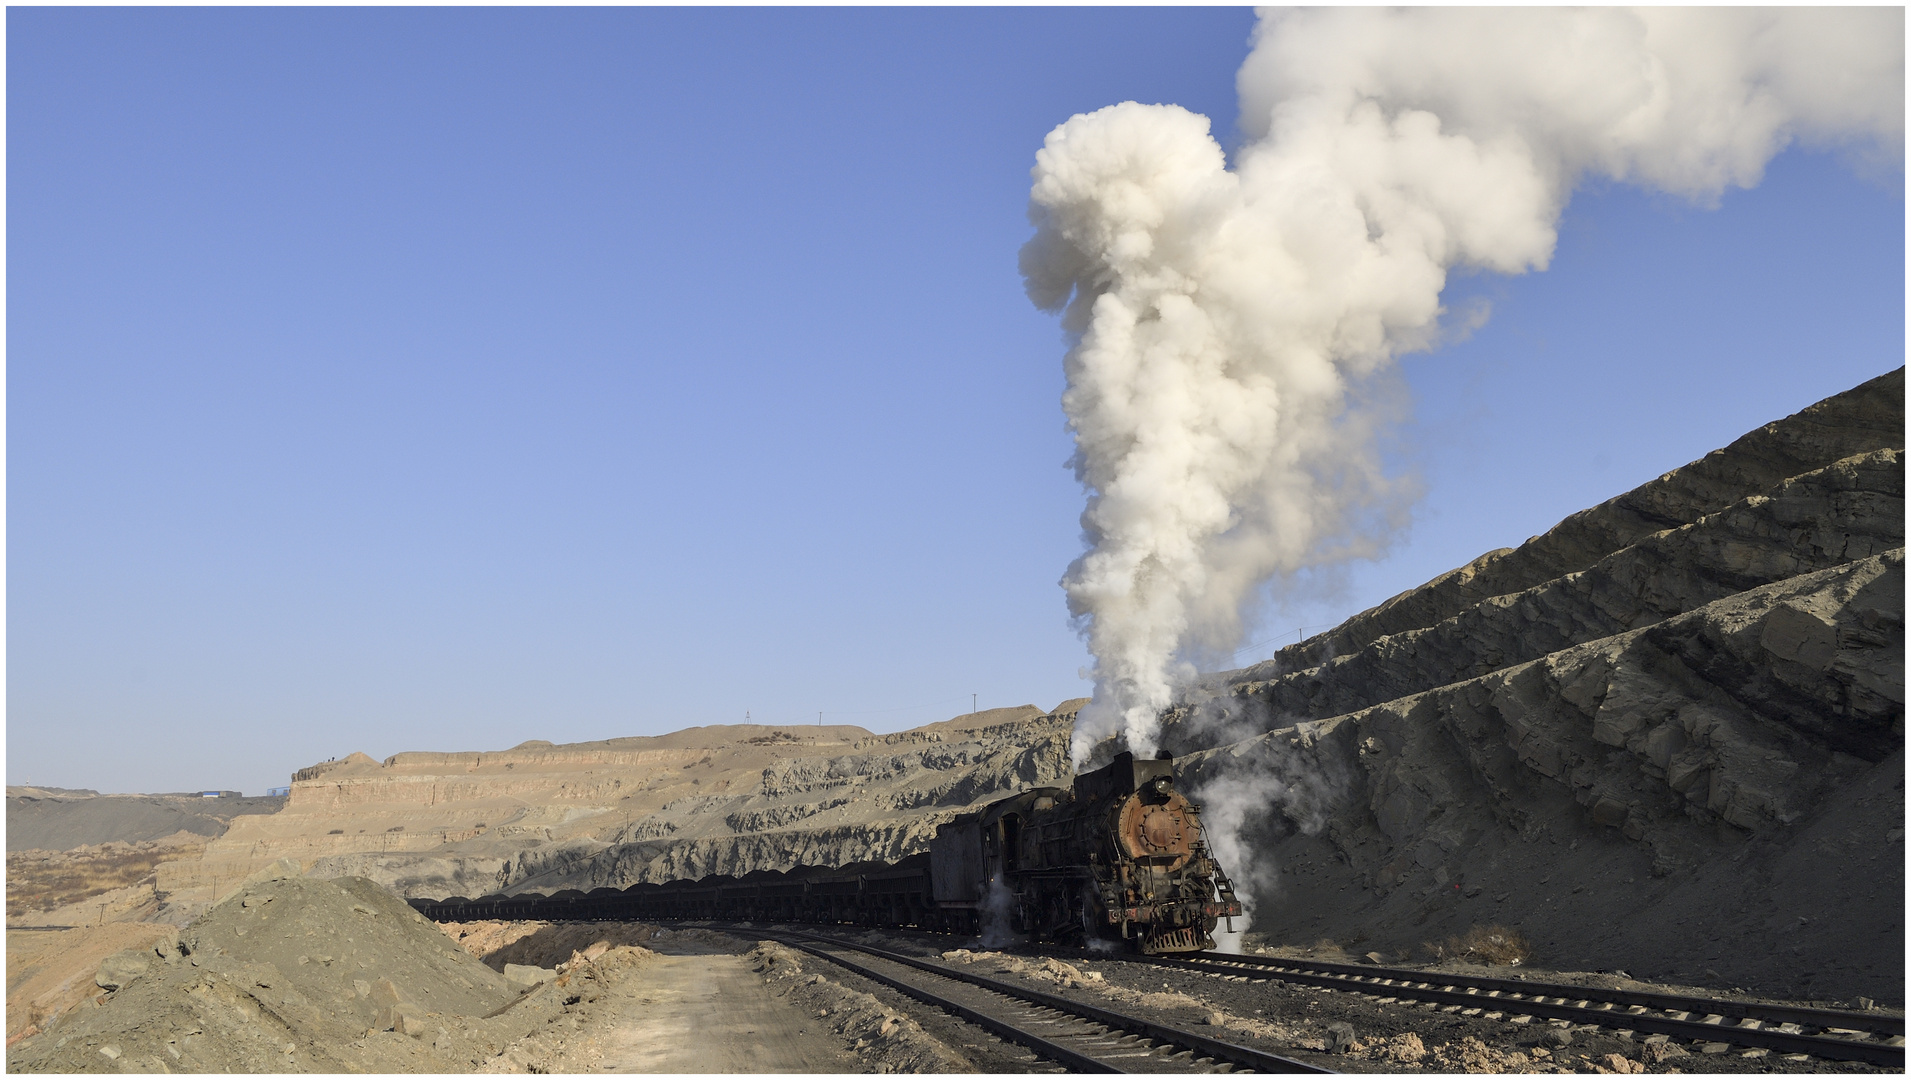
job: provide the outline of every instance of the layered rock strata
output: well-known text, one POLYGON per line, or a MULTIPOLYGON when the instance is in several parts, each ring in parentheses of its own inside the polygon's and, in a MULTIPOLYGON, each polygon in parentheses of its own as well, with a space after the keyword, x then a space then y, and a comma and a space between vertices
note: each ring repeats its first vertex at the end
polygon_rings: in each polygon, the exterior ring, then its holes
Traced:
POLYGON ((1303 945, 1322 936, 1403 953, 1474 925, 1504 921, 1537 940, 1545 962, 1704 982, 1727 980, 1806 997, 1828 992, 1902 1002, 1904 662, 1902 370, 1796 414, 1511 550, 1498 552, 1219 683, 1218 691, 1171 716, 1167 738, 1238 858, 1262 933, 1303 945))
MULTIPOLYGON (((1647 626, 1764 584, 1837 566, 1904 546, 1904 451, 1888 448, 1855 455, 1783 482, 1690 523, 1650 534, 1582 569, 1516 592, 1487 597, 1437 623, 1381 636, 1353 652, 1298 671, 1280 673, 1279 660, 1247 669, 1227 687, 1243 707, 1219 710, 1233 719, 1253 710, 1271 722, 1336 715, 1528 661, 1576 644, 1647 626)), ((1212 707, 1183 710, 1168 723, 1169 745, 1198 745, 1205 741, 1201 726, 1217 717, 1212 707)))
POLYGON ((240 819, 195 862, 161 866, 158 886, 168 917, 184 920, 262 866, 288 857, 314 875, 362 875, 412 895, 476 895, 533 888, 616 885, 816 863, 898 858, 922 847, 940 822, 979 802, 1067 776, 1066 739, 1078 701, 1048 713, 1032 706, 994 710, 886 736, 847 726, 809 728, 738 725, 691 729, 664 736, 561 745, 535 741, 500 752, 398 754, 380 762, 359 753, 297 772, 285 810, 269 817, 240 819))
POLYGON ((1275 662, 1285 671, 1304 669, 1355 652, 1383 636, 1435 625, 1491 597, 1514 594, 1580 570, 1656 532, 1684 525, 1843 459, 1885 448, 1904 448, 1904 368, 1899 368, 1741 437, 1732 444, 1601 505, 1579 513, 1514 549, 1500 549, 1353 617, 1328 632, 1277 652, 1275 662))

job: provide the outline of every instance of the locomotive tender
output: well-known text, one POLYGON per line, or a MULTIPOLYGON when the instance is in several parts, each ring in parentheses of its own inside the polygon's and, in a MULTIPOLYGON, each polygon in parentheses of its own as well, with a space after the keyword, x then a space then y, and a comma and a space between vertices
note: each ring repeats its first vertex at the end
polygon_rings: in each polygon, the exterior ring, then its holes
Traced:
POLYGON ((593 920, 642 921, 692 919, 907 926, 961 933, 998 929, 1067 942, 1118 940, 1147 954, 1212 949, 1216 923, 1242 913, 1229 879, 1214 861, 1202 837, 1198 807, 1175 789, 1172 760, 1165 754, 1147 761, 1124 751, 1107 766, 1076 777, 1071 788, 1038 787, 987 805, 940 826, 929 850, 892 863, 864 862, 837 868, 798 866, 791 869, 593 890, 409 901, 421 914, 436 921, 509 920, 593 920))

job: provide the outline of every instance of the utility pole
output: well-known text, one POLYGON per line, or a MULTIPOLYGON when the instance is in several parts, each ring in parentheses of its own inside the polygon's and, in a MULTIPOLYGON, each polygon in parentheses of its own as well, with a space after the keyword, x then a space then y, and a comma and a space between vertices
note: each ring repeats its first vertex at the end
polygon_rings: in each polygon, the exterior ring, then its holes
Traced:
POLYGON ((822 725, 822 721, 823 713, 819 710, 818 717, 818 721, 819 729, 822 725))
POLYGON ((972 693, 972 716, 976 714, 979 710, 977 702, 979 695, 972 693))

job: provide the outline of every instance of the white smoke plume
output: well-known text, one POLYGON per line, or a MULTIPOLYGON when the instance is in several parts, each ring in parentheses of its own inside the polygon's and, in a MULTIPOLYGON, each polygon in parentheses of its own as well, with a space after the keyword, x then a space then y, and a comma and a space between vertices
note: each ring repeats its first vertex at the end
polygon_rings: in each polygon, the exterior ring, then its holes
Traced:
POLYGON ((1238 81, 1244 142, 1231 165, 1203 117, 1172 105, 1120 104, 1073 118, 1051 132, 1037 156, 1030 212, 1037 231, 1021 253, 1028 294, 1041 309, 1062 311, 1067 335, 1065 411, 1078 447, 1073 466, 1090 497, 1082 519, 1088 549, 1062 580, 1094 659, 1095 699, 1079 716, 1073 750, 1078 765, 1098 741, 1117 733, 1138 753, 1155 749, 1157 717, 1200 663, 1239 644, 1246 609, 1266 582, 1378 552, 1399 524, 1407 490, 1383 471, 1376 441, 1387 425, 1393 358, 1439 342, 1447 271, 1464 266, 1516 274, 1548 265, 1560 214, 1576 184, 1590 176, 1638 184, 1709 204, 1730 187, 1756 185, 1768 160, 1793 141, 1903 162, 1903 9, 1340 9, 1263 12, 1238 81))
POLYGON ((1217 947, 1224 952, 1239 952, 1241 934, 1253 924, 1258 907, 1275 899, 1281 892, 1281 874, 1264 842, 1275 834, 1318 835, 1335 812, 1346 805, 1352 779, 1335 755, 1322 756, 1315 751, 1316 724, 1307 721, 1288 730, 1227 746, 1201 758, 1185 779, 1190 797, 1201 807, 1202 833, 1216 861, 1230 879, 1244 908, 1244 916, 1233 919, 1233 934, 1216 933, 1217 947))

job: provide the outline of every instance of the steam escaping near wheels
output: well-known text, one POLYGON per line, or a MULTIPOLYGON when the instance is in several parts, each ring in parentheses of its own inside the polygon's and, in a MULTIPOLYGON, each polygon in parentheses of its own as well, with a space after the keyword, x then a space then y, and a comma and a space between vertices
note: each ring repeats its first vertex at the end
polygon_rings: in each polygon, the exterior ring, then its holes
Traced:
POLYGON ((1019 943, 1025 936, 1017 932, 1017 895, 997 878, 992 877, 988 882, 984 899, 979 908, 980 924, 979 945, 985 948, 998 949, 1019 943))
POLYGON ((1072 464, 1088 496, 1082 522, 1087 549, 1061 580, 1094 661, 1094 701, 1081 711, 1071 750, 1077 767, 1110 735, 1145 757, 1156 749, 1159 716, 1194 673, 1229 656, 1263 587, 1320 567, 1380 554, 1403 522, 1415 485, 1382 469, 1378 439, 1404 410, 1392 360, 1477 325, 1483 311, 1452 316, 1439 300, 1451 267, 1517 274, 1549 265, 1561 211, 1584 176, 1629 182, 1709 205, 1728 188, 1757 185, 1767 160, 1792 142, 1839 147, 1882 163, 1903 161, 1903 9, 1342 9, 1267 12, 1237 78, 1245 143, 1230 163, 1203 117, 1176 106, 1121 103, 1062 123, 1038 152, 1029 211, 1037 232, 1020 253, 1028 296, 1041 309, 1060 312, 1068 343, 1063 407, 1078 448, 1072 464))

